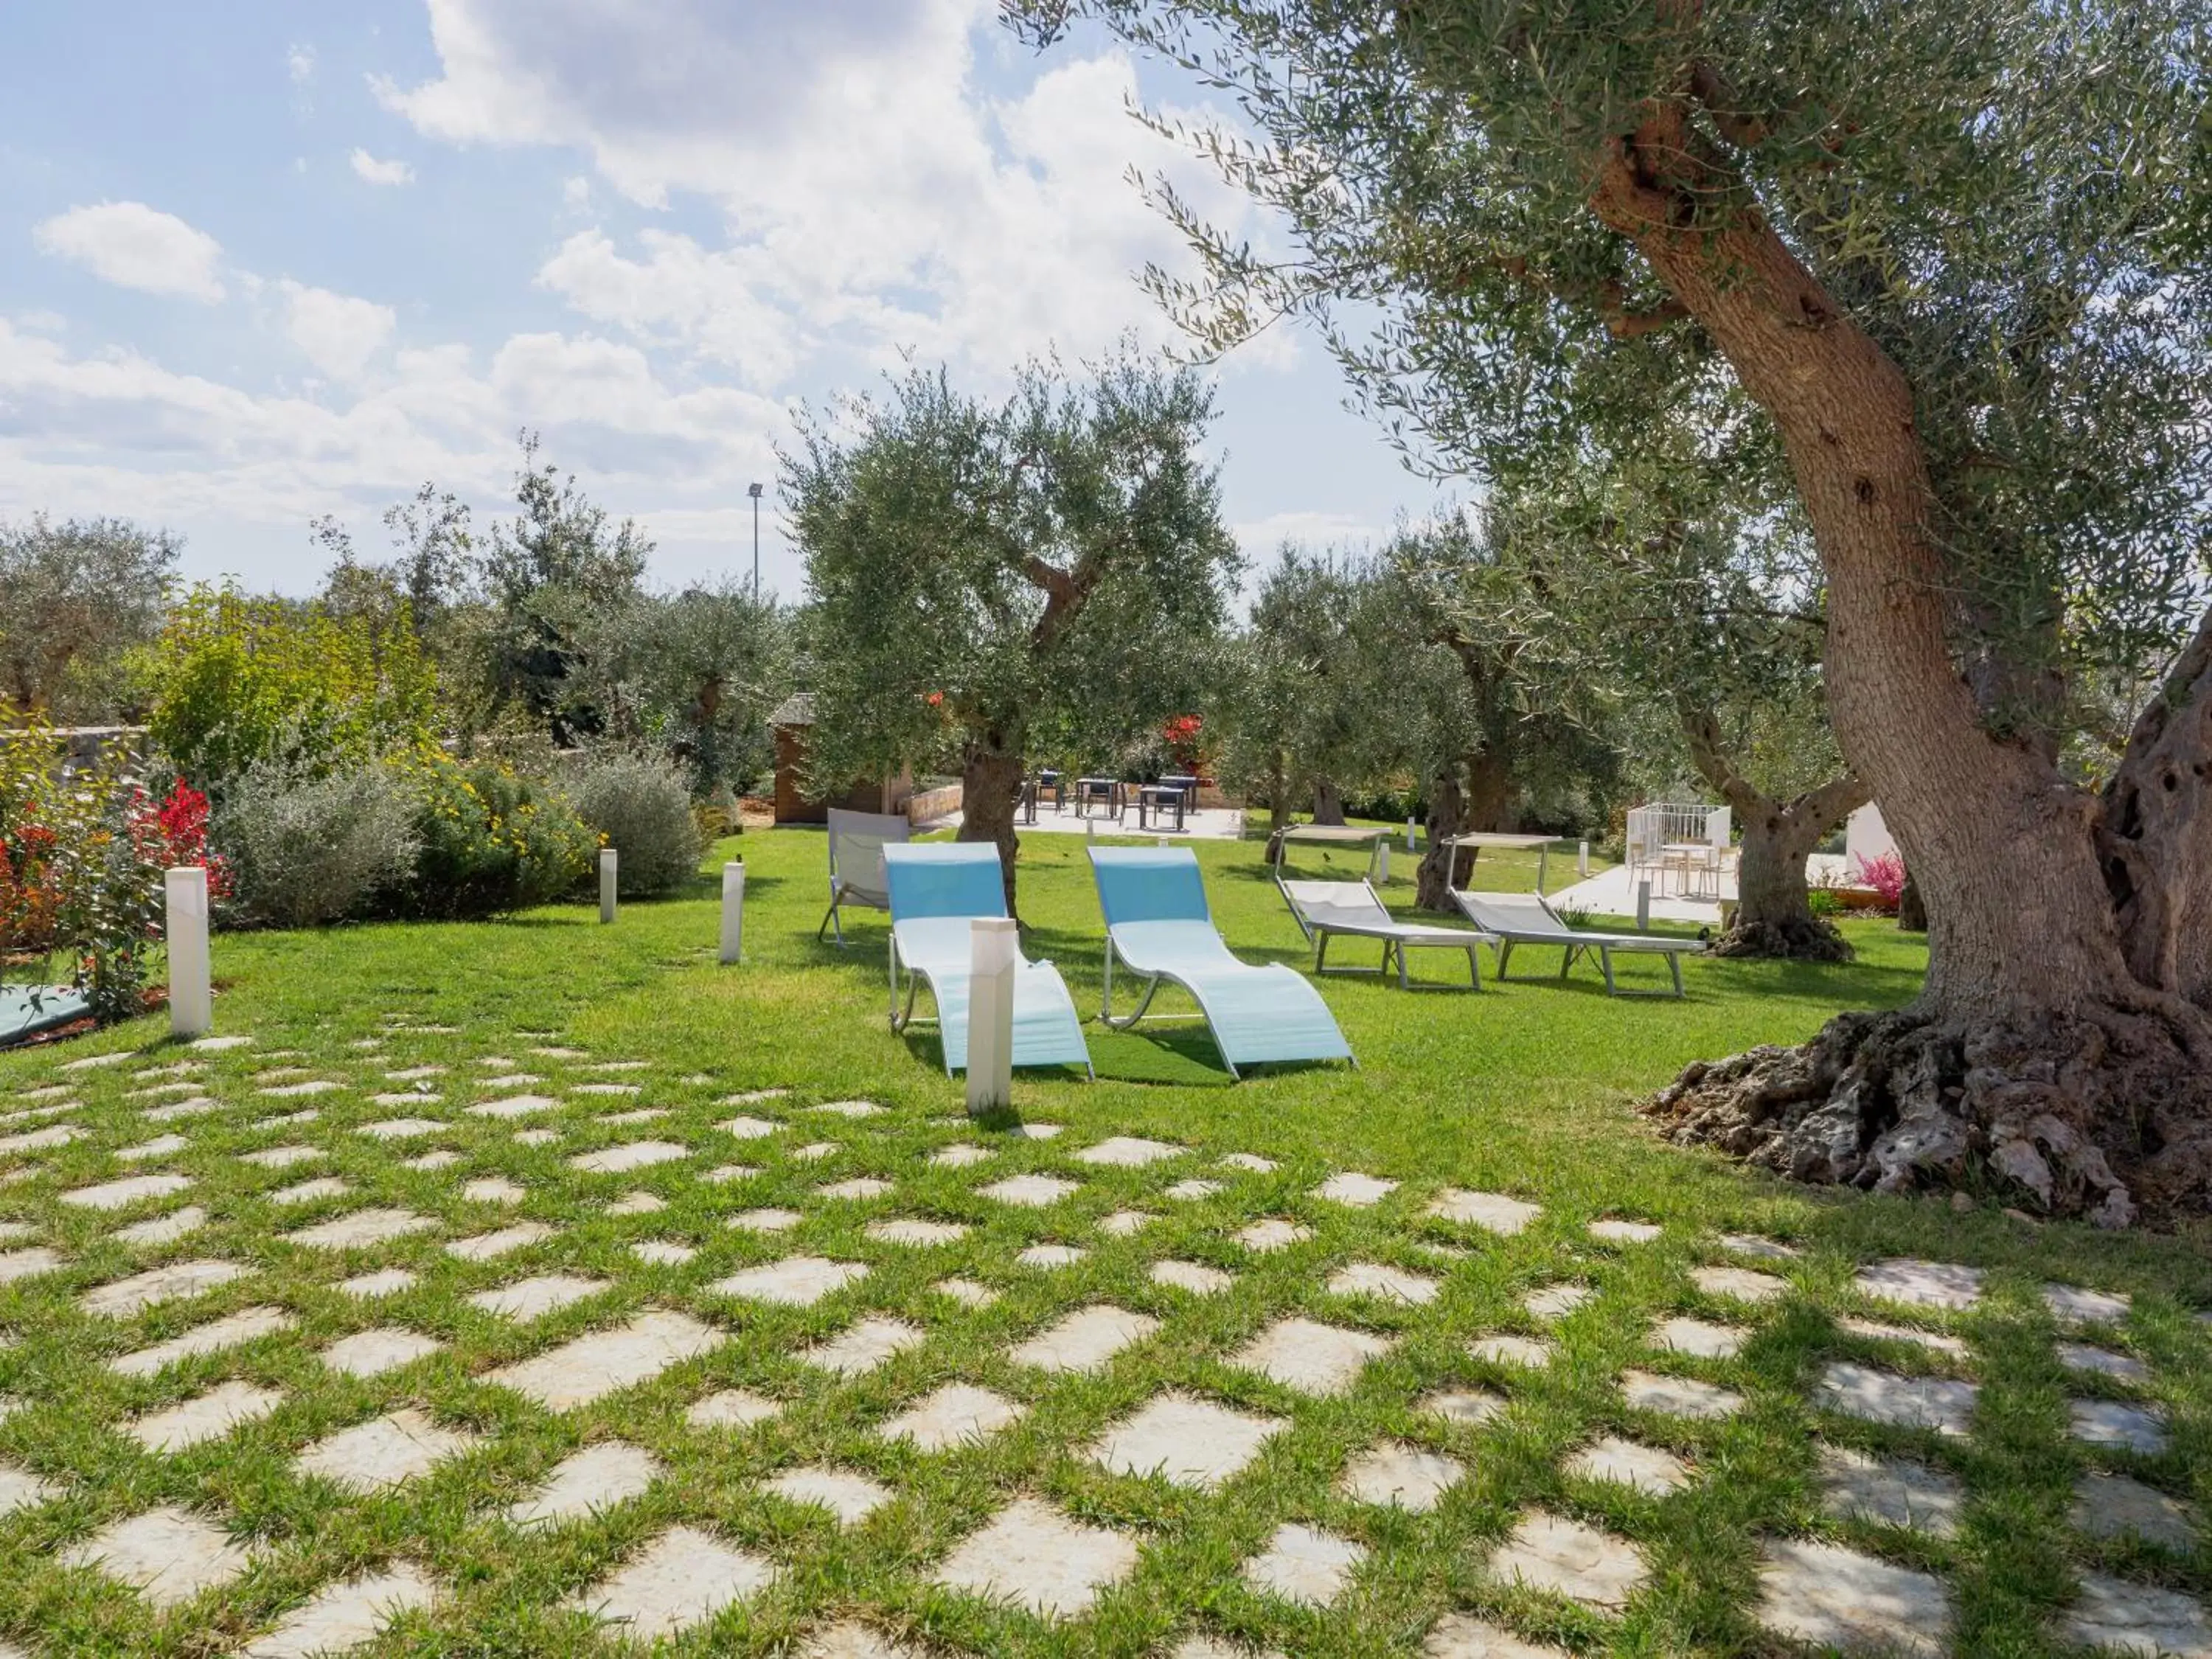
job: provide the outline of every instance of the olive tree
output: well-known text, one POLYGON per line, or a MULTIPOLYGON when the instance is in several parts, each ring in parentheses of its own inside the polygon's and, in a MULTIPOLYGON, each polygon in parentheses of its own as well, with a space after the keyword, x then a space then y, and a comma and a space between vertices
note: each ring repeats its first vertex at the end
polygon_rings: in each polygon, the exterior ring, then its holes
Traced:
POLYGON ((1285 544, 1255 592, 1247 624, 1224 653, 1218 725, 1224 744, 1220 766, 1232 784, 1268 805, 1270 834, 1280 834, 1301 804, 1310 805, 1315 823, 1342 824, 1344 793, 1379 785, 1395 763, 1389 666, 1364 650, 1358 623, 1370 575, 1355 560, 1285 544))
POLYGON ((72 520, 57 525, 38 515, 22 525, 0 525, 0 703, 45 719, 106 718, 118 713, 117 669, 124 653, 150 641, 159 631, 182 544, 179 537, 116 519, 72 520))
POLYGON ((1612 682, 1623 700, 1664 717, 1639 722, 1643 741, 1685 767, 1730 807, 1741 834, 1735 911, 1710 947, 1721 955, 1848 960, 1853 952, 1838 927, 1813 914, 1806 872, 1808 855, 1848 813, 1870 799, 1865 781, 1841 759, 1827 717, 1820 659, 1823 599, 1816 558, 1799 514, 1757 492, 1762 469, 1732 464, 1729 449, 1685 445, 1664 470, 1616 476, 1577 465, 1545 490, 1518 485, 1496 518, 1541 550, 1550 570, 1545 633, 1589 675, 1612 682))
POLYGON ((593 712, 607 737, 629 744, 647 743, 665 749, 690 771, 695 794, 749 787, 771 762, 766 717, 787 689, 791 659, 791 622, 772 599, 760 600, 743 580, 729 578, 672 592, 636 592, 586 616, 578 630, 568 694, 574 705, 593 712))
POLYGON ((1718 1139, 1798 1176, 1899 1190, 1990 1170, 2038 1205, 2113 1224, 2212 1207, 2212 617, 2205 613, 2208 231, 2212 231, 2202 0, 2065 7, 2035 0, 1012 0, 1018 23, 1048 37, 1077 9, 1231 90, 1255 137, 1205 137, 1231 179, 1279 212, 1291 250, 1249 248, 1218 235, 1166 193, 1206 260, 1200 281, 1156 285, 1209 343, 1224 347, 1285 313, 1319 319, 1376 406, 1441 450, 1496 477, 1564 447, 1625 456, 1704 386, 1725 382, 1769 423, 1820 558, 1826 599, 1825 691, 1844 753, 1881 802, 1929 905, 1929 963, 1922 994, 1903 1011, 1839 1018, 1805 1049, 1692 1068, 1663 1100, 1680 1133, 1718 1139), (2076 776, 2063 763, 2081 684, 2142 672, 2154 684, 2108 776, 2076 776))
POLYGON ((1217 470, 1200 451, 1212 415, 1212 393, 1194 371, 1159 368, 1126 350, 1078 377, 1054 362, 1029 363, 1007 397, 994 403, 955 390, 944 372, 910 371, 884 392, 803 415, 799 448, 783 458, 783 489, 793 533, 807 562, 809 669, 816 703, 811 763, 824 781, 885 773, 952 742, 964 785, 963 839, 994 842, 1003 856, 1010 907, 1015 887, 1015 802, 1031 742, 1042 735, 1058 750, 1146 734, 1188 706, 1203 645, 1219 628, 1239 555, 1220 515, 1217 470))

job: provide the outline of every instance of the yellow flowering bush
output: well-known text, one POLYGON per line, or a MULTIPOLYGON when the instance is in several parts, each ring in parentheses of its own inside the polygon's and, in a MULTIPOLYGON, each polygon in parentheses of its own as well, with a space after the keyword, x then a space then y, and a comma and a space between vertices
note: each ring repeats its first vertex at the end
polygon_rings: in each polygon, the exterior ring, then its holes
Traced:
POLYGON ((464 762, 427 743, 387 761, 416 803, 415 830, 421 844, 413 878, 394 899, 403 914, 441 918, 480 917, 550 902, 573 890, 591 871, 597 840, 562 793, 496 762, 464 762))

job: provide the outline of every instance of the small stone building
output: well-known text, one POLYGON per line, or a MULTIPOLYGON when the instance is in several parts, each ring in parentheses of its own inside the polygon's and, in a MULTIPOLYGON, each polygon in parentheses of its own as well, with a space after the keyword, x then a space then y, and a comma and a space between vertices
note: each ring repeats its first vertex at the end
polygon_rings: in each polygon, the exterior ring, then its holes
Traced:
POLYGON ((787 698, 769 715, 775 749, 775 820, 776 823, 824 823, 830 807, 878 813, 896 813, 906 811, 914 789, 910 769, 903 769, 892 778, 856 783, 840 794, 819 799, 806 793, 806 776, 809 733, 814 722, 812 694, 797 693, 787 698))

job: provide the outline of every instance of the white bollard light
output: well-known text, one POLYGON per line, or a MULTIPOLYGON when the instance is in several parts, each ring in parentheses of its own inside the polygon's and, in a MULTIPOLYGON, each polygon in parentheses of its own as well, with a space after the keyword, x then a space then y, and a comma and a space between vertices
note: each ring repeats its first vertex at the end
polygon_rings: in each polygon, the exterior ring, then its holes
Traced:
POLYGON ((1156 844, 1158 848, 1164 849, 1169 848, 1172 844, 1169 836, 1162 836, 1156 838, 1156 844))
POLYGON ((1637 912, 1637 927, 1639 932, 1648 932, 1650 927, 1650 881, 1646 878, 1638 882, 1637 912))
POLYGON ((724 964, 737 964, 741 958, 745 872, 742 858, 724 863, 722 876, 722 902, 720 928, 720 960, 724 964))
POLYGON ((1583 840, 1578 844, 1577 866, 1578 877, 1587 878, 1589 873, 1590 845, 1587 840, 1583 840))
POLYGON ((1014 984, 1018 954, 1018 930, 1013 919, 978 917, 971 921, 971 982, 969 994, 965 1101, 970 1116, 1011 1107, 1012 1048, 1014 984))
POLYGON ((614 848, 604 848, 599 852, 598 863, 600 921, 604 924, 613 924, 617 919, 617 884, 618 854, 614 848))
POLYGON ((1086 815, 1085 819, 1086 839, 1088 842, 1096 843, 1097 821, 1095 817, 1086 815))
POLYGON ((1410 854, 1417 851, 1416 820, 1410 817, 1406 820, 1405 831, 1405 851, 1410 854))
POLYGON ((212 1030, 212 996, 209 939, 210 919, 206 872, 202 866, 170 867, 165 873, 166 928, 169 975, 169 1006, 173 1036, 198 1038, 212 1030))

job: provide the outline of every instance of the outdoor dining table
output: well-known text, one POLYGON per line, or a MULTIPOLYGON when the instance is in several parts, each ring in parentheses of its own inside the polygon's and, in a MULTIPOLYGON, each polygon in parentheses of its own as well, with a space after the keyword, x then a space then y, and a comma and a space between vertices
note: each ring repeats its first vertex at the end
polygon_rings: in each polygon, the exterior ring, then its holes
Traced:
POLYGON ((1088 817, 1093 806, 1103 807, 1107 816, 1119 818, 1123 809, 1122 786, 1120 781, 1105 777, 1080 777, 1076 781, 1076 811, 1079 817, 1088 817))
POLYGON ((1167 782, 1143 786, 1136 792, 1139 829, 1164 827, 1165 822, 1171 814, 1175 830, 1184 830, 1187 795, 1181 787, 1167 782))

